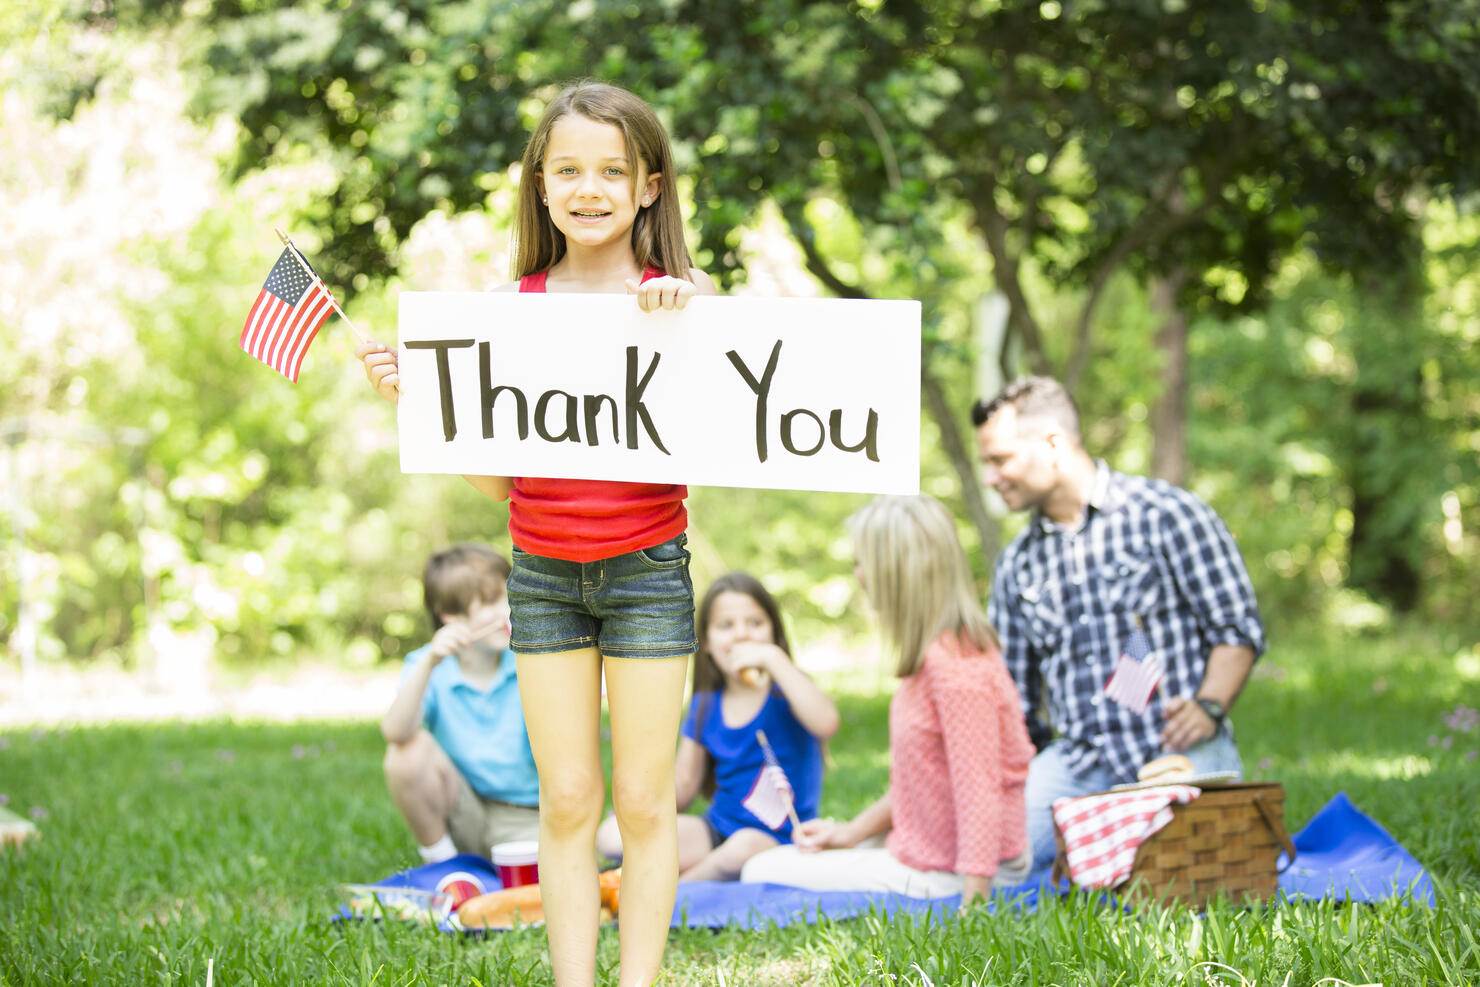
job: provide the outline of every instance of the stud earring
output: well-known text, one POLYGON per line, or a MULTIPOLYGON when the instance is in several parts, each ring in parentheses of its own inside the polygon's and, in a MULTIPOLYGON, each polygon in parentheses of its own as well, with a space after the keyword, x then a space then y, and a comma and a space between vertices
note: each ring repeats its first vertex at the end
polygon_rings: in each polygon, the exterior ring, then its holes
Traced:
POLYGON ((549 198, 546 197, 542 198, 542 203, 546 205, 548 205, 548 199, 549 198))
POLYGON ((642 205, 645 207, 650 204, 650 199, 646 197, 642 201, 642 205))

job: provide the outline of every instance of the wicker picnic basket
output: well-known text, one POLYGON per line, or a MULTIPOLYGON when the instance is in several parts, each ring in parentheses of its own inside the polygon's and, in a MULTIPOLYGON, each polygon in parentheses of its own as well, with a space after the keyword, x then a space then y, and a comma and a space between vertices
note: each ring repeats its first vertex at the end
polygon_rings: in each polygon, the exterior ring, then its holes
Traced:
MULTIPOLYGON (((1181 903, 1200 908, 1219 895, 1239 904, 1267 903, 1277 891, 1278 859, 1282 849, 1291 862, 1297 853, 1284 825, 1284 789, 1278 782, 1215 783, 1201 787, 1202 794, 1190 803, 1173 805, 1173 820, 1142 843, 1138 850, 1129 881, 1120 890, 1129 900, 1181 903)), ((1058 853, 1053 872, 1056 881, 1069 875, 1063 838, 1055 826, 1058 853)))

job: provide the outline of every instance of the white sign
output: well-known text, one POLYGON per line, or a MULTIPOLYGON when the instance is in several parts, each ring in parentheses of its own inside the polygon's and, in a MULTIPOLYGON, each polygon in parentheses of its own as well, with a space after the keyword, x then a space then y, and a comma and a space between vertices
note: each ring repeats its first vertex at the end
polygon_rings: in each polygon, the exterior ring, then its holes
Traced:
POLYGON ((404 292, 399 307, 399 440, 403 472, 604 479, 662 483, 912 494, 919 490, 920 303, 914 301, 695 296, 682 311, 641 312, 633 296, 501 292, 404 292))

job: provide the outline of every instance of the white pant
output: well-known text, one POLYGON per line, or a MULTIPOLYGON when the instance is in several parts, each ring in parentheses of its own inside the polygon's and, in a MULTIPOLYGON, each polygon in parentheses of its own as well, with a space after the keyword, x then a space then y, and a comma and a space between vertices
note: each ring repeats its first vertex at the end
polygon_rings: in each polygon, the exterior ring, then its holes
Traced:
MULTIPOLYGON (((793 845, 783 845, 750 857, 740 874, 743 882, 780 884, 817 891, 834 891, 838 890, 900 893, 915 898, 935 898, 961 895, 963 888, 962 875, 947 871, 920 871, 902 864, 880 845, 805 853, 793 845)), ((1026 851, 1019 858, 1001 863, 993 881, 994 887, 1008 887, 1021 883, 1029 875, 1030 853, 1026 851)))

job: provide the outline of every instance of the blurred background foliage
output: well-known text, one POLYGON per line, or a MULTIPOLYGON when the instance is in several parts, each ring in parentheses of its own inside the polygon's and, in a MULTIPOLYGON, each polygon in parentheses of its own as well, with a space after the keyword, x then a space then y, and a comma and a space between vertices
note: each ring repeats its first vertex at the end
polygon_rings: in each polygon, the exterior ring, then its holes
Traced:
MULTIPOLYGON (((1063 376, 1081 401, 1089 448, 1121 469, 1162 474, 1205 495, 1235 531, 1272 623, 1312 616, 1379 625, 1395 611, 1475 627, 1480 468, 1480 4, 1141 0, 1118 3, 737 1, 733 4, 384 0, 9 3, 0 12, 0 343, 0 468, 5 490, 0 629, 12 655, 156 669, 191 660, 256 665, 308 655, 365 666, 400 655, 426 635, 417 579, 426 554, 450 540, 483 539, 507 552, 504 513, 454 478, 399 475, 392 412, 366 388, 346 327, 331 320, 294 387, 237 350, 239 326, 279 248, 271 227, 290 227, 363 330, 390 341, 399 290, 482 287, 506 280, 513 183, 528 126, 561 83, 588 75, 627 85, 653 101, 675 138, 697 262, 735 292, 921 298, 926 316, 922 486, 956 509, 985 592, 994 554, 1022 520, 1004 516, 976 484, 969 405, 1004 375, 1037 370, 1063 376)), ((746 567, 780 594, 798 640, 855 639, 865 627, 843 524, 862 496, 709 488, 690 495, 697 583, 746 567)))

